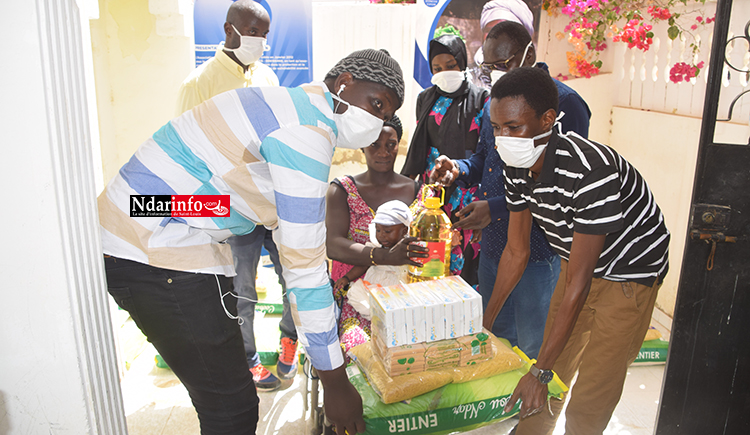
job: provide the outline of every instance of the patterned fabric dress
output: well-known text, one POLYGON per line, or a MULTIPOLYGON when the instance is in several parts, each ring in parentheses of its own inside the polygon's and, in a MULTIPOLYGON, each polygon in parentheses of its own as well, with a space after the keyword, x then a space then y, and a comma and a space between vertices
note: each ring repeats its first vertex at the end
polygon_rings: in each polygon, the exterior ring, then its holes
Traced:
MULTIPOLYGON (((470 243, 473 234, 473 230, 463 230, 461 244, 452 248, 450 270, 452 275, 460 275, 471 285, 477 285, 477 271, 478 267, 479 243, 470 243)), ((449 198, 446 198, 443 209, 453 223, 457 220, 452 214, 463 208, 474 200, 477 187, 465 188, 456 186, 449 198)), ((432 139, 434 135, 433 143, 438 143, 438 129, 449 106, 453 103, 453 99, 445 96, 440 96, 434 105, 427 120, 427 130, 432 139)), ((430 147, 426 163, 426 169, 423 175, 423 180, 428 180, 430 172, 434 169, 435 161, 442 153, 436 148, 430 147)), ((483 111, 482 109, 472 120, 469 130, 469 135, 478 139, 483 111)))
MULTIPOLYGON (((348 303, 347 290, 334 291, 334 298, 341 311, 339 322, 339 340, 345 353, 351 348, 370 340, 371 331, 370 326, 371 322, 362 316, 348 303)), ((350 175, 333 181, 347 192, 347 201, 350 219, 348 238, 357 243, 364 244, 370 241, 368 227, 374 216, 374 212, 365 202, 360 195, 354 182, 350 175)), ((331 277, 334 282, 345 275, 353 266, 336 261, 332 261, 331 277)), ((347 355, 347 364, 349 359, 347 355)))

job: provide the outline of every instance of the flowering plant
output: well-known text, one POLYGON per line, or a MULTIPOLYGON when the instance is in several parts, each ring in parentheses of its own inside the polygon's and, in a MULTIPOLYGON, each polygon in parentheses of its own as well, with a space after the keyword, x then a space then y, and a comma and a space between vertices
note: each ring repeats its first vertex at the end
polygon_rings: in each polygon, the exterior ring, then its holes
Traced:
MULTIPOLYGON (((551 14, 556 15, 561 13, 570 17, 570 21, 564 30, 575 49, 567 52, 569 71, 575 77, 590 77, 597 74, 602 66, 599 53, 607 47, 607 38, 611 38, 613 42, 626 42, 629 49, 649 50, 653 40, 652 25, 665 20, 668 24, 668 37, 673 40, 684 37, 691 39, 690 47, 693 55, 691 63, 679 62, 670 68, 670 80, 676 83, 697 77, 705 63, 696 61, 700 48, 693 33, 700 27, 713 23, 714 17, 709 18, 697 9, 680 13, 673 12, 677 6, 704 5, 706 0, 543 0, 542 7, 551 14), (696 15, 693 21, 688 17, 696 15)), ((562 39, 566 35, 559 31, 557 38, 562 39)))

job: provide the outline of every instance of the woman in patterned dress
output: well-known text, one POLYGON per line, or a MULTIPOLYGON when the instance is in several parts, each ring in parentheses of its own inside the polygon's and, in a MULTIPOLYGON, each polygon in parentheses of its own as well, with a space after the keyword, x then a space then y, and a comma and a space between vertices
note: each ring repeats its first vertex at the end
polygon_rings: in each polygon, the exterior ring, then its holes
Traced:
MULTIPOLYGON (((473 85, 466 77, 467 55, 465 44, 458 35, 445 34, 429 42, 429 54, 433 86, 424 90, 418 97, 416 113, 418 123, 401 173, 412 178, 419 179, 426 183, 439 155, 446 155, 453 159, 465 159, 473 154, 478 143, 483 107, 489 96, 489 90, 473 85)), ((451 274, 461 276, 470 284, 475 286, 478 282, 479 244, 471 230, 462 230, 460 243, 454 244, 451 254, 451 274)), ((461 209, 473 201, 477 187, 467 188, 454 185, 446 189, 444 211, 455 222, 453 212, 461 209)))
MULTIPOLYGON (((404 238, 391 249, 366 247, 365 243, 370 241, 368 227, 374 216, 374 211, 383 203, 396 199, 409 205, 417 197, 418 185, 414 180, 396 173, 393 169, 402 132, 401 123, 395 115, 390 121, 386 121, 377 141, 363 149, 367 164, 367 171, 357 175, 338 178, 331 183, 326 196, 327 254, 332 260, 331 277, 334 282, 345 275, 354 265, 364 266, 373 264, 388 265, 418 264, 408 257, 426 256, 423 248, 409 245, 413 238, 404 238)), ((345 353, 350 348, 368 341, 370 337, 370 321, 359 314, 349 303, 346 295, 348 286, 334 293, 334 297, 341 310, 339 325, 339 338, 345 353)))

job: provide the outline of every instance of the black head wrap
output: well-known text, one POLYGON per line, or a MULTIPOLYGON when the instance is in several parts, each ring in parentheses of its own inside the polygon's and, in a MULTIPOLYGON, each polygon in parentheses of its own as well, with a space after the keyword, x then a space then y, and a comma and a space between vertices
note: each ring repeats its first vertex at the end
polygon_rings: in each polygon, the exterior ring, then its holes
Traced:
POLYGON ((467 67, 467 52, 465 44, 461 38, 455 35, 445 34, 429 42, 429 53, 430 63, 435 56, 444 53, 451 54, 456 60, 461 71, 465 70, 467 67))
MULTIPOLYGON (((468 151, 472 153, 477 149, 478 132, 471 130, 472 122, 482 110, 489 93, 487 89, 479 88, 465 79, 463 83, 455 92, 447 94, 434 85, 426 89, 418 96, 416 112, 418 122, 413 134, 404 165, 400 173, 411 176, 424 174, 431 146, 435 147, 440 154, 444 154, 453 159, 465 159, 468 151), (428 118, 436 102, 441 97, 447 97, 451 102, 443 115, 441 124, 437 127, 439 140, 433 143, 428 132, 428 118)), ((466 69, 467 63, 466 46, 459 36, 448 34, 444 34, 430 41, 429 48, 430 58, 446 50, 453 55, 462 71, 466 69)), ((446 190, 446 197, 453 192, 446 190)))

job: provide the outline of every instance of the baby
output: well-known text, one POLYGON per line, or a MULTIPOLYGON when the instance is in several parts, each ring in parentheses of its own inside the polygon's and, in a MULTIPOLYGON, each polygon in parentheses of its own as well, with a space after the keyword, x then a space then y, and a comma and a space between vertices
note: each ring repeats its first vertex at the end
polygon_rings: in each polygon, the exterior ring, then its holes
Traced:
MULTIPOLYGON (((390 266, 379 265, 375 266, 355 266, 345 275, 335 282, 334 289, 339 290, 348 284, 354 282, 347 295, 350 304, 361 314, 368 318, 369 310, 367 291, 364 286, 355 281, 364 275, 364 280, 369 283, 387 286, 397 284, 406 280, 408 266, 390 266)), ((403 237, 407 236, 412 218, 411 212, 406 204, 398 200, 391 200, 378 207, 375 216, 369 226, 370 242, 365 246, 391 248, 399 242, 403 237)))

